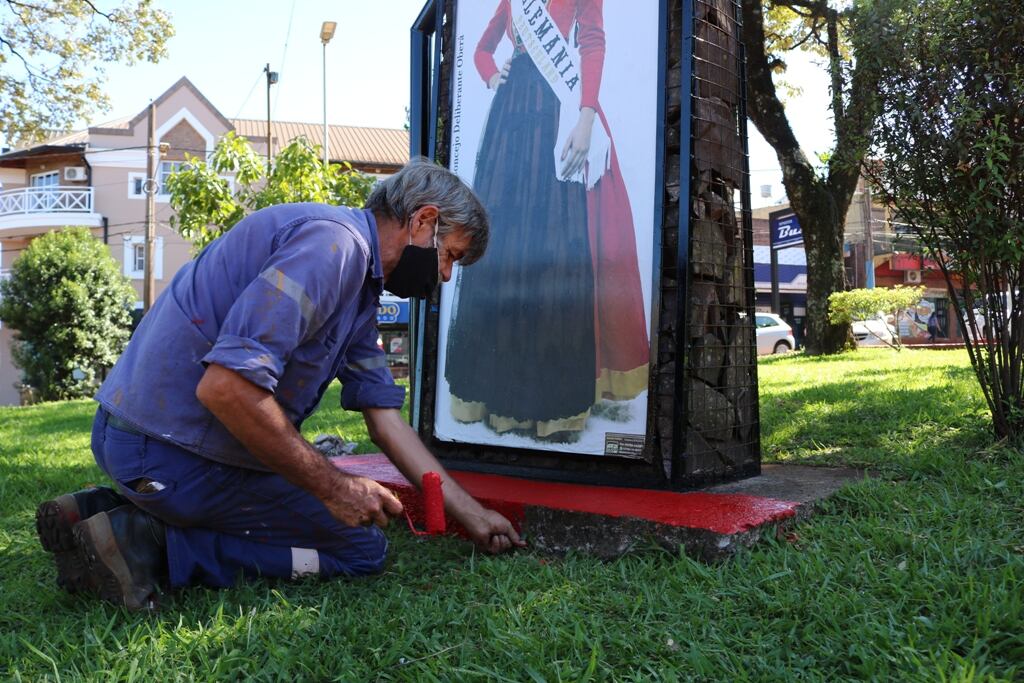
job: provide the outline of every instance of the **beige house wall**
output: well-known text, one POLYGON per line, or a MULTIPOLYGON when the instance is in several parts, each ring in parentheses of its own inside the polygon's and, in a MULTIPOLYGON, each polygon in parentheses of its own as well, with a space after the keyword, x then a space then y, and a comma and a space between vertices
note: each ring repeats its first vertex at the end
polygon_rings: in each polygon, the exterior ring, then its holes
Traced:
MULTIPOLYGON (((144 195, 132 195, 133 178, 145 176, 149 121, 147 113, 143 111, 122 130, 90 128, 90 152, 87 157, 91 163, 97 210, 108 218, 108 242, 112 255, 121 265, 122 273, 131 274, 125 269, 126 241, 144 240, 146 201, 144 195)), ((229 130, 229 126, 203 98, 185 84, 158 101, 156 113, 157 142, 169 144, 165 161, 180 161, 189 156, 204 156, 213 149, 215 142, 229 130)), ((166 195, 158 194, 156 198, 156 234, 161 247, 162 257, 159 267, 163 274, 155 282, 156 296, 160 295, 173 276, 191 257, 191 245, 170 228, 170 218, 173 214, 166 195)), ((132 277, 139 303, 143 296, 144 283, 141 277, 132 277)))
MULTIPOLYGON (((13 330, 6 324, 0 321, 0 405, 19 404, 20 396, 14 385, 20 381, 21 375, 20 370, 14 365, 12 355, 13 330)), ((5 239, 0 246, 3 250, 0 254, 0 270, 6 270, 10 269, 14 261, 28 244, 29 239, 5 239)))
POLYGON ((2 190, 20 189, 26 186, 28 182, 26 173, 23 169, 13 168, 0 168, 0 184, 2 184, 2 190))
POLYGON ((0 405, 18 405, 21 397, 15 387, 21 376, 20 371, 13 363, 12 352, 13 333, 9 327, 4 325, 0 332, 0 405))

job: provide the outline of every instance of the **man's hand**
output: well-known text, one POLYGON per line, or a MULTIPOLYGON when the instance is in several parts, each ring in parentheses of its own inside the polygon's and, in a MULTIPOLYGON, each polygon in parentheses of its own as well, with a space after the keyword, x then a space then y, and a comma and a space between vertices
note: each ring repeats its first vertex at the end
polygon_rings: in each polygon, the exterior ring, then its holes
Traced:
POLYGON ((426 472, 437 472, 442 478, 446 512, 464 527, 478 547, 488 552, 499 553, 525 545, 509 521, 497 512, 484 508, 461 487, 444 469, 402 417, 398 410, 369 408, 363 411, 371 438, 410 482, 420 482, 426 472))
POLYGON ((460 521, 463 525, 478 548, 492 554, 498 554, 506 552, 515 547, 525 547, 526 543, 522 541, 512 525, 504 516, 492 510, 481 508, 479 512, 464 515, 460 521))
POLYGON ((301 437, 270 393, 249 382, 236 372, 211 363, 196 390, 197 397, 259 461, 295 485, 307 491, 321 500, 335 518, 351 526, 375 524, 384 527, 390 517, 402 513, 402 505, 390 491, 371 480, 341 472, 301 437))
POLYGON ((334 517, 348 526, 367 526, 374 524, 382 528, 386 527, 390 518, 402 514, 403 506, 396 496, 386 488, 371 479, 339 472, 336 484, 321 494, 322 501, 334 517))

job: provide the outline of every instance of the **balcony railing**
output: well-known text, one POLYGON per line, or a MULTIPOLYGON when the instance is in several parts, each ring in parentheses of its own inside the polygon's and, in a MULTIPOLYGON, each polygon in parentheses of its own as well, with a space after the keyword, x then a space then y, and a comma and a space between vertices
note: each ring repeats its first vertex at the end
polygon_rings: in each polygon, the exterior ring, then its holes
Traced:
POLYGON ((20 214, 60 213, 93 213, 93 188, 49 186, 50 187, 32 187, 0 192, 0 216, 6 216, 20 214))

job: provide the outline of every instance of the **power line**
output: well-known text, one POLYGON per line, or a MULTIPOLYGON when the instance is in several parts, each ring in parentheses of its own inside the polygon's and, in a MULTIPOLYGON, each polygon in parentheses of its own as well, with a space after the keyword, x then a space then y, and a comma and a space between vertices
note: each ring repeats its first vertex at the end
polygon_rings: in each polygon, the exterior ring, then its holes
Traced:
POLYGON ((262 71, 256 78, 250 90, 239 109, 238 114, 233 118, 237 119, 241 118, 241 114, 251 97, 256 88, 263 79, 262 71))
MULTIPOLYGON (((285 41, 279 68, 282 73, 285 71, 285 63, 287 55, 296 4, 296 0, 293 0, 290 12, 288 26, 286 33, 285 41)), ((273 112, 273 118, 276 118, 277 107, 281 91, 281 87, 279 86, 275 95, 272 112, 273 112)))

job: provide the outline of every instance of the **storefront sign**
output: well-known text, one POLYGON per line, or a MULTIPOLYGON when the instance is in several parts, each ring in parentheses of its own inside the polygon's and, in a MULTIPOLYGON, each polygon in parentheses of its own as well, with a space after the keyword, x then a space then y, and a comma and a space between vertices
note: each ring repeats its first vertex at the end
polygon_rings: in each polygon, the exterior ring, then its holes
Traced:
POLYGON ((802 230, 796 215, 789 210, 771 213, 769 218, 771 241, 771 248, 780 249, 798 245, 803 243, 802 230))
POLYGON ((891 260, 891 269, 897 271, 907 271, 930 270, 938 271, 939 267, 938 263, 931 259, 925 258, 917 254, 897 253, 892 255, 891 260))
POLYGON ((378 310, 377 319, 378 324, 407 324, 409 320, 409 303, 406 301, 385 301, 380 303, 378 310))

